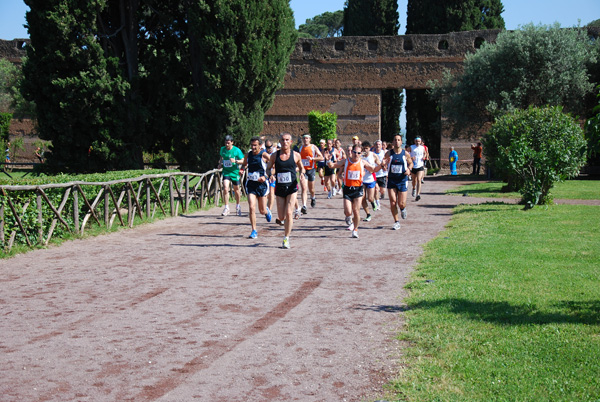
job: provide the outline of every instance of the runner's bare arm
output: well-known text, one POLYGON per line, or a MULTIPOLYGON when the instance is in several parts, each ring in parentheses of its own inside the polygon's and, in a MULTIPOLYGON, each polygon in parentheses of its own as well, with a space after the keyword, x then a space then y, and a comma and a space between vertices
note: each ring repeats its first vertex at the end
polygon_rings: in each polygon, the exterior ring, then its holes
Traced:
POLYGON ((407 162, 407 172, 406 170, 405 175, 410 175, 410 171, 411 173, 413 167, 413 163, 412 158, 408 157, 406 158, 407 162))
POLYGON ((305 170, 302 161, 300 153, 299 153, 295 151, 291 151, 293 152, 294 160, 298 169, 299 174, 300 176, 304 176, 305 174, 305 170))
POLYGON ((319 162, 324 160, 323 154, 320 152, 319 148, 313 145, 313 155, 317 155, 313 158, 314 161, 319 162))

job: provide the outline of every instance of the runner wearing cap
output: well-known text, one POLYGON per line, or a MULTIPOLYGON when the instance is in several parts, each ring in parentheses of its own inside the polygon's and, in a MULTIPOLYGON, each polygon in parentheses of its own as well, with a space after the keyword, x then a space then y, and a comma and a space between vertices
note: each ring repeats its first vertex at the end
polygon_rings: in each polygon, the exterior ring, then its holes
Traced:
POLYGON ((230 135, 225 135, 225 145, 220 148, 220 158, 219 167, 222 167, 222 175, 223 179, 222 194, 225 206, 221 216, 227 216, 229 213, 229 196, 230 182, 233 187, 235 200, 236 200, 236 214, 241 217, 241 208, 240 201, 241 195, 239 186, 240 182, 240 170, 238 164, 242 163, 244 159, 244 154, 239 148, 233 145, 233 137, 230 135))
POLYGON ((306 207, 309 191, 311 196, 311 207, 316 206, 315 187, 316 167, 316 163, 323 160, 323 155, 315 145, 311 143, 311 135, 307 133, 302 136, 302 144, 299 150, 306 173, 304 179, 300 181, 302 192, 302 206, 301 211, 303 214, 307 214, 307 209, 306 207))
MULTIPOLYGON (((275 198, 275 182, 269 182, 269 193, 267 197, 267 208, 272 211, 275 198)), ((267 139, 265 142, 265 151, 269 157, 277 151, 277 147, 273 143, 271 140, 267 139)), ((271 177, 271 172, 267 172, 267 177, 271 177)))
POLYGON ((348 230, 352 230, 352 238, 358 238, 358 228, 360 220, 360 209, 363 196, 363 179, 365 174, 365 170, 372 174, 377 168, 377 167, 362 159, 362 147, 356 144, 352 149, 350 158, 341 160, 335 163, 329 160, 326 164, 331 168, 344 168, 344 180, 343 193, 344 213, 346 217, 346 223, 348 225, 348 230))

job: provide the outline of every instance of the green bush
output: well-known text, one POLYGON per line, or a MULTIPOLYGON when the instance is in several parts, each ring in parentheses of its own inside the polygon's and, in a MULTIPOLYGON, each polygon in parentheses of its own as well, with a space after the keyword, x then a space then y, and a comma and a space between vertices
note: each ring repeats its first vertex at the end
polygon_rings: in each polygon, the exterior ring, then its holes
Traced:
POLYGON ((553 107, 530 107, 526 110, 517 110, 500 117, 494 124, 484 140, 487 162, 495 173, 508 182, 523 196, 522 201, 528 209, 539 204, 548 204, 553 200, 549 192, 555 183, 577 175, 586 162, 586 143, 582 129, 574 118, 562 112, 562 106, 553 107))
POLYGON ((337 136, 336 132, 337 128, 337 116, 335 113, 325 112, 323 113, 317 110, 313 110, 308 113, 308 120, 309 130, 314 144, 318 144, 321 139, 335 139, 337 136))
POLYGON ((12 118, 12 114, 10 113, 0 113, 0 140, 8 141, 9 130, 10 124, 12 118))

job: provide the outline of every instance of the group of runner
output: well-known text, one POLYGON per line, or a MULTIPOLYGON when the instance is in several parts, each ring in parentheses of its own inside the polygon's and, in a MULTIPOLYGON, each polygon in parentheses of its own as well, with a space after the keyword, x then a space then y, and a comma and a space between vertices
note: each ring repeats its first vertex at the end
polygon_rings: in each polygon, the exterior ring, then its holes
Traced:
POLYGON ((343 206, 346 224, 352 238, 358 238, 361 206, 365 211, 367 222, 371 220, 370 205, 374 211, 381 209, 380 200, 384 198, 386 188, 394 221, 392 229, 397 230, 401 228, 400 219, 407 219, 406 209, 409 175, 413 186, 412 195, 418 202, 421 197, 421 185, 424 174, 424 163, 428 156, 420 138, 415 138, 415 144, 402 148, 402 135, 395 135, 390 148, 385 150, 383 141, 377 140, 372 148, 368 141, 360 142, 356 135, 351 146, 344 150, 339 139, 321 142, 319 147, 311 143, 311 134, 304 134, 298 147, 293 145, 291 133, 281 133, 277 147, 269 139, 263 143, 259 137, 254 137, 250 140, 251 150, 246 154, 233 144, 233 137, 226 136, 224 145, 220 151, 223 180, 224 217, 229 214, 229 194, 231 185, 236 203, 236 214, 241 216, 240 187, 241 172, 247 168, 246 189, 249 207, 249 217, 252 230, 249 238, 257 238, 256 206, 267 222, 271 222, 273 203, 276 202, 277 210, 276 222, 284 227, 283 248, 289 249, 293 221, 308 213, 307 205, 309 193, 311 208, 316 206, 315 184, 317 173, 328 192, 328 199, 341 192, 343 196, 343 206), (297 193, 300 186, 302 207, 299 208, 297 193))

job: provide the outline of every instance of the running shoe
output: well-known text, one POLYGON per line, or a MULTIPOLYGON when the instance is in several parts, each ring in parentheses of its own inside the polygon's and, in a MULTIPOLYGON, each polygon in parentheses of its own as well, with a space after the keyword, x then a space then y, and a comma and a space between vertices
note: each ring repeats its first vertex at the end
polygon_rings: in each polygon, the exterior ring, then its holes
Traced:
POLYGON ((364 218, 365 223, 366 222, 370 222, 372 218, 371 214, 367 214, 366 218, 364 218))
POLYGON ((375 212, 377 210, 377 206, 375 202, 373 201, 372 200, 371 205, 372 207, 375 212))
POLYGON ((396 221, 393 226, 393 230, 399 230, 401 227, 400 222, 398 221, 396 221))
POLYGON ((229 207, 227 206, 225 206, 224 210, 223 208, 222 216, 227 216, 229 213, 229 207))
POLYGON ((419 201, 421 198, 420 194, 419 196, 418 194, 415 199, 415 201, 419 201))
POLYGON ((286 249, 290 249, 290 244, 289 239, 288 237, 284 237, 283 241, 282 248, 286 249))
POLYGON ((352 223, 348 226, 347 230, 352 231, 354 230, 354 224, 352 223))
POLYGON ((321 185, 324 185, 324 178, 321 178, 321 185))
POLYGON ((300 209, 296 209, 294 212, 294 219, 300 219, 301 215, 301 213, 300 209))
POLYGON ((401 210, 401 217, 402 219, 406 219, 407 217, 407 213, 406 209, 407 208, 401 210))
POLYGON ((269 208, 267 208, 267 212, 265 216, 267 221, 267 222, 271 222, 272 218, 272 214, 269 208))
POLYGON ((249 236, 250 239, 256 239, 257 237, 257 232, 256 230, 252 230, 251 234, 249 236))
POLYGON ((306 206, 302 206, 301 211, 302 214, 307 214, 307 208, 306 206))
POLYGON ((359 238, 358 232, 357 230, 353 230, 352 232, 352 236, 350 237, 355 238, 359 238))
POLYGON ((284 224, 284 221, 283 221, 278 218, 276 218, 276 223, 281 226, 285 225, 284 224))
POLYGON ((236 212, 237 216, 241 216, 242 214, 241 205, 237 205, 236 208, 236 212))
POLYGON ((380 200, 376 200, 377 209, 380 210, 381 210, 380 200))
POLYGON ((310 205, 313 209, 315 207, 316 203, 316 198, 312 198, 311 201, 310 205))
POLYGON ((346 225, 348 225, 352 224, 352 218, 351 216, 347 216, 345 219, 346 225))
POLYGON ((412 190, 412 197, 415 197, 416 193, 416 189, 414 187, 412 190))
POLYGON ((380 196, 381 201, 382 200, 385 199, 385 193, 382 193, 380 196))
POLYGON ((331 199, 332 197, 332 191, 329 191, 328 194, 327 199, 331 199))

